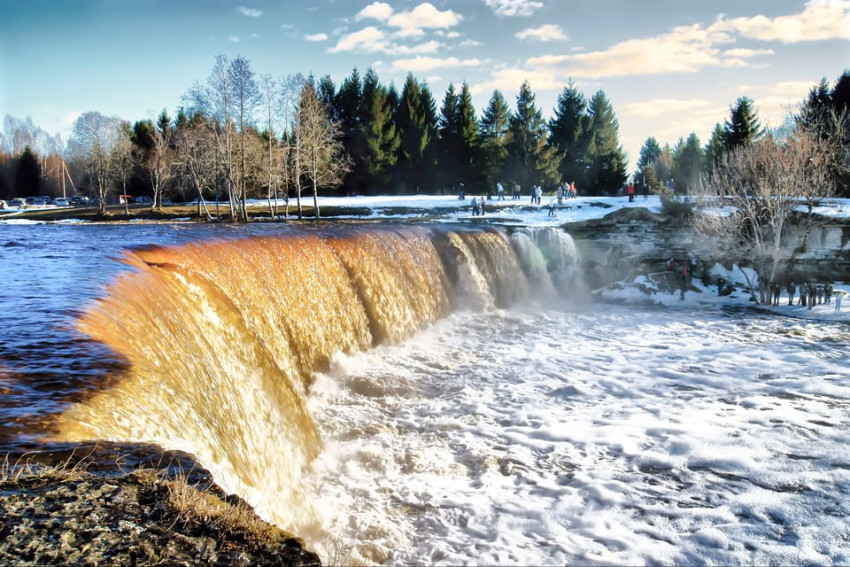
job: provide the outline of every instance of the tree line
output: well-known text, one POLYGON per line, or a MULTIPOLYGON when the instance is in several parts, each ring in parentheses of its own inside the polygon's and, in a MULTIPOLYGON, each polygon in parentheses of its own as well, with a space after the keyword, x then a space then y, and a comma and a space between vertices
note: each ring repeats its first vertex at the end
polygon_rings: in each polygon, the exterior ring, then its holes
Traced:
MULTIPOLYGON (((754 99, 745 96, 738 98, 730 108, 729 117, 722 123, 716 124, 707 143, 702 145, 698 136, 692 132, 685 138, 680 138, 674 146, 666 144, 662 147, 654 137, 649 137, 641 147, 634 177, 637 189, 654 193, 671 193, 686 194, 698 188, 706 175, 710 174, 725 157, 736 150, 768 137, 772 140, 786 141, 799 133, 819 129, 821 137, 834 136, 838 122, 827 118, 846 116, 850 109, 850 72, 846 71, 831 85, 825 77, 810 89, 808 96, 780 127, 770 131, 763 126, 756 110, 754 99)), ((850 178, 835 166, 831 180, 835 194, 850 198, 850 178)), ((850 140, 839 138, 837 147, 850 147, 850 140)))
MULTIPOLYGON (((233 218, 246 219, 245 201, 250 198, 267 198, 272 216, 277 216, 277 203, 296 199, 300 216, 302 194, 311 194, 317 211, 317 194, 398 194, 455 192, 462 183, 468 191, 487 191, 499 181, 527 188, 575 182, 584 194, 616 193, 626 180, 626 155, 619 143, 618 121, 609 100, 601 89, 588 100, 571 84, 563 89, 553 118, 546 122, 528 82, 523 84, 512 108, 501 92, 495 89, 480 119, 476 115, 468 83, 449 86, 439 109, 427 83, 409 73, 399 93, 394 84, 385 85, 371 67, 362 77, 356 68, 337 87, 329 76, 256 77, 247 58, 218 56, 207 80, 195 84, 184 94, 176 118, 165 113, 132 123, 94 111, 83 113, 76 121, 64 152, 53 152, 70 172, 67 177, 50 176, 44 163, 34 167, 27 156, 34 150, 22 150, 19 158, 5 153, 0 160, 12 171, 27 170, 26 176, 5 175, 0 197, 60 193, 61 182, 75 182, 74 189, 96 198, 104 212, 111 195, 150 194, 157 209, 165 198, 199 201, 203 215, 210 200, 226 202, 233 218)), ((8 138, 27 129, 14 125, 6 129, 8 138)))
MULTIPOLYGON (((628 180, 627 157, 619 141, 619 125, 611 103, 601 89, 588 98, 570 82, 559 95, 551 119, 545 120, 528 81, 522 84, 513 106, 495 89, 480 117, 476 116, 468 84, 449 84, 439 108, 428 84, 409 73, 399 92, 394 84, 383 84, 372 67, 362 77, 356 68, 337 86, 329 76, 256 76, 247 58, 219 55, 207 79, 192 86, 185 94, 174 119, 165 112, 133 123, 91 111, 78 117, 63 153, 60 139, 44 144, 45 136, 36 126, 6 117, 0 157, 0 197, 64 193, 66 183, 96 198, 103 210, 114 194, 149 194, 156 209, 165 199, 198 201, 201 214, 211 216, 207 202, 224 203, 233 219, 247 219, 245 201, 251 198, 266 198, 272 217, 278 217, 278 205, 295 198, 300 217, 302 195, 312 196, 318 215, 318 194, 398 194, 455 192, 462 183, 467 191, 488 192, 498 182, 520 185, 525 192, 537 184, 550 189, 564 182, 575 183, 583 195, 617 194, 628 180)), ((695 185, 724 154, 743 142, 764 135, 751 99, 742 96, 731 109, 729 120, 717 125, 706 147, 694 133, 671 148, 650 137, 641 149, 634 180, 640 191, 683 193, 695 185)), ((817 113, 823 108, 846 108, 847 72, 832 89, 825 79, 803 104, 801 113, 817 113)))

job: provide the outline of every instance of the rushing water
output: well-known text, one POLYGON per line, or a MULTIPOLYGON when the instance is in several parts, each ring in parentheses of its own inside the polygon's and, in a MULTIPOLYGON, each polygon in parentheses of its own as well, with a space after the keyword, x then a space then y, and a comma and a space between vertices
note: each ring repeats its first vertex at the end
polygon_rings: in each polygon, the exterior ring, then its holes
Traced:
POLYGON ((271 225, 233 227, 193 225, 0 225, 0 271, 5 285, 0 304, 0 440, 8 451, 61 440, 105 439, 120 442, 150 442, 194 453, 225 488, 243 495, 264 516, 301 535, 331 562, 529 564, 850 563, 850 460, 845 453, 850 423, 848 327, 740 311, 630 308, 591 303, 576 276, 580 272, 570 238, 557 231, 472 232, 455 230, 376 228, 308 232, 271 225), (189 244, 223 236, 234 237, 225 243, 189 244), (126 248, 153 245, 169 248, 146 248, 126 257, 126 248))

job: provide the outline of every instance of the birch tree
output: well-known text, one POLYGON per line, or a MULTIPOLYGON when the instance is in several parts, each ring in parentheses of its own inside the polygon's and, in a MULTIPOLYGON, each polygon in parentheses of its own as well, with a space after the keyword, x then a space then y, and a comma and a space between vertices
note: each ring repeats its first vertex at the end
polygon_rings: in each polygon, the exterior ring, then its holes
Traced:
POLYGON ((240 218, 244 221, 248 220, 246 204, 247 198, 248 160, 247 154, 248 146, 249 127, 253 122, 255 112, 261 100, 261 95, 249 62, 246 58, 239 56, 230 63, 230 81, 231 95, 234 111, 234 122, 238 125, 239 157, 239 182, 238 186, 240 218))
POLYGON ((208 119, 201 114, 196 114, 185 124, 177 128, 174 138, 175 160, 178 167, 189 180, 198 197, 198 214, 208 220, 212 220, 203 192, 208 189, 213 191, 218 171, 216 157, 215 137, 210 135, 213 130, 205 123, 208 119))
POLYGON ((120 137, 122 121, 117 117, 107 117, 95 111, 91 111, 82 114, 75 122, 68 144, 69 155, 79 158, 84 162, 86 169, 98 199, 98 214, 107 215, 106 205, 107 197, 111 187, 111 180, 114 169, 115 147, 120 137))
POLYGON ((236 219, 236 196, 233 172, 233 146, 234 130, 232 117, 233 113, 231 66, 226 55, 218 55, 212 71, 205 84, 196 83, 183 98, 189 112, 193 114, 200 113, 206 118, 202 124, 213 144, 217 162, 221 168, 224 187, 229 202, 231 219, 236 219))
POLYGON ((309 183, 312 190, 315 218, 320 219, 320 211, 318 203, 318 189, 339 186, 346 172, 350 170, 350 160, 344 153, 339 126, 328 118, 327 110, 310 84, 306 83, 303 88, 297 111, 295 129, 295 142, 296 166, 299 218, 302 214, 300 200, 301 185, 299 179, 303 178, 309 183))

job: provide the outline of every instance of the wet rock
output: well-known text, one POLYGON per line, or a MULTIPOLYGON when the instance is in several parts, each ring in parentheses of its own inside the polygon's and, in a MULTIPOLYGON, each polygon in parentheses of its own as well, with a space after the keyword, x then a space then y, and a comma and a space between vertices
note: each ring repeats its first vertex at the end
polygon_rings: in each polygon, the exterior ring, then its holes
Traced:
POLYGON ((0 565, 78 564, 83 565, 271 565, 280 566, 320 565, 319 557, 303 548, 302 541, 259 519, 245 503, 236 497, 225 495, 212 483, 205 487, 191 486, 183 479, 168 478, 152 471, 139 471, 119 476, 100 476, 82 471, 17 474, 14 470, 0 471, 0 565))

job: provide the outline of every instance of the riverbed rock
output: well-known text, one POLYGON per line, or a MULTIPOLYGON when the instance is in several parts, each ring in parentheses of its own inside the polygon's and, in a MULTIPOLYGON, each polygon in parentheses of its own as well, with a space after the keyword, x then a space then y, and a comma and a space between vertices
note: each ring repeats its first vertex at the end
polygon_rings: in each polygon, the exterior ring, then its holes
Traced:
POLYGON ((304 548, 301 541, 258 518, 250 507, 235 496, 226 496, 213 484, 203 487, 193 486, 182 478, 170 478, 151 470, 141 470, 117 476, 101 476, 83 471, 29 470, 23 473, 8 467, 0 471, 0 565, 161 565, 266 565, 285 566, 320 565, 319 557, 304 548))

